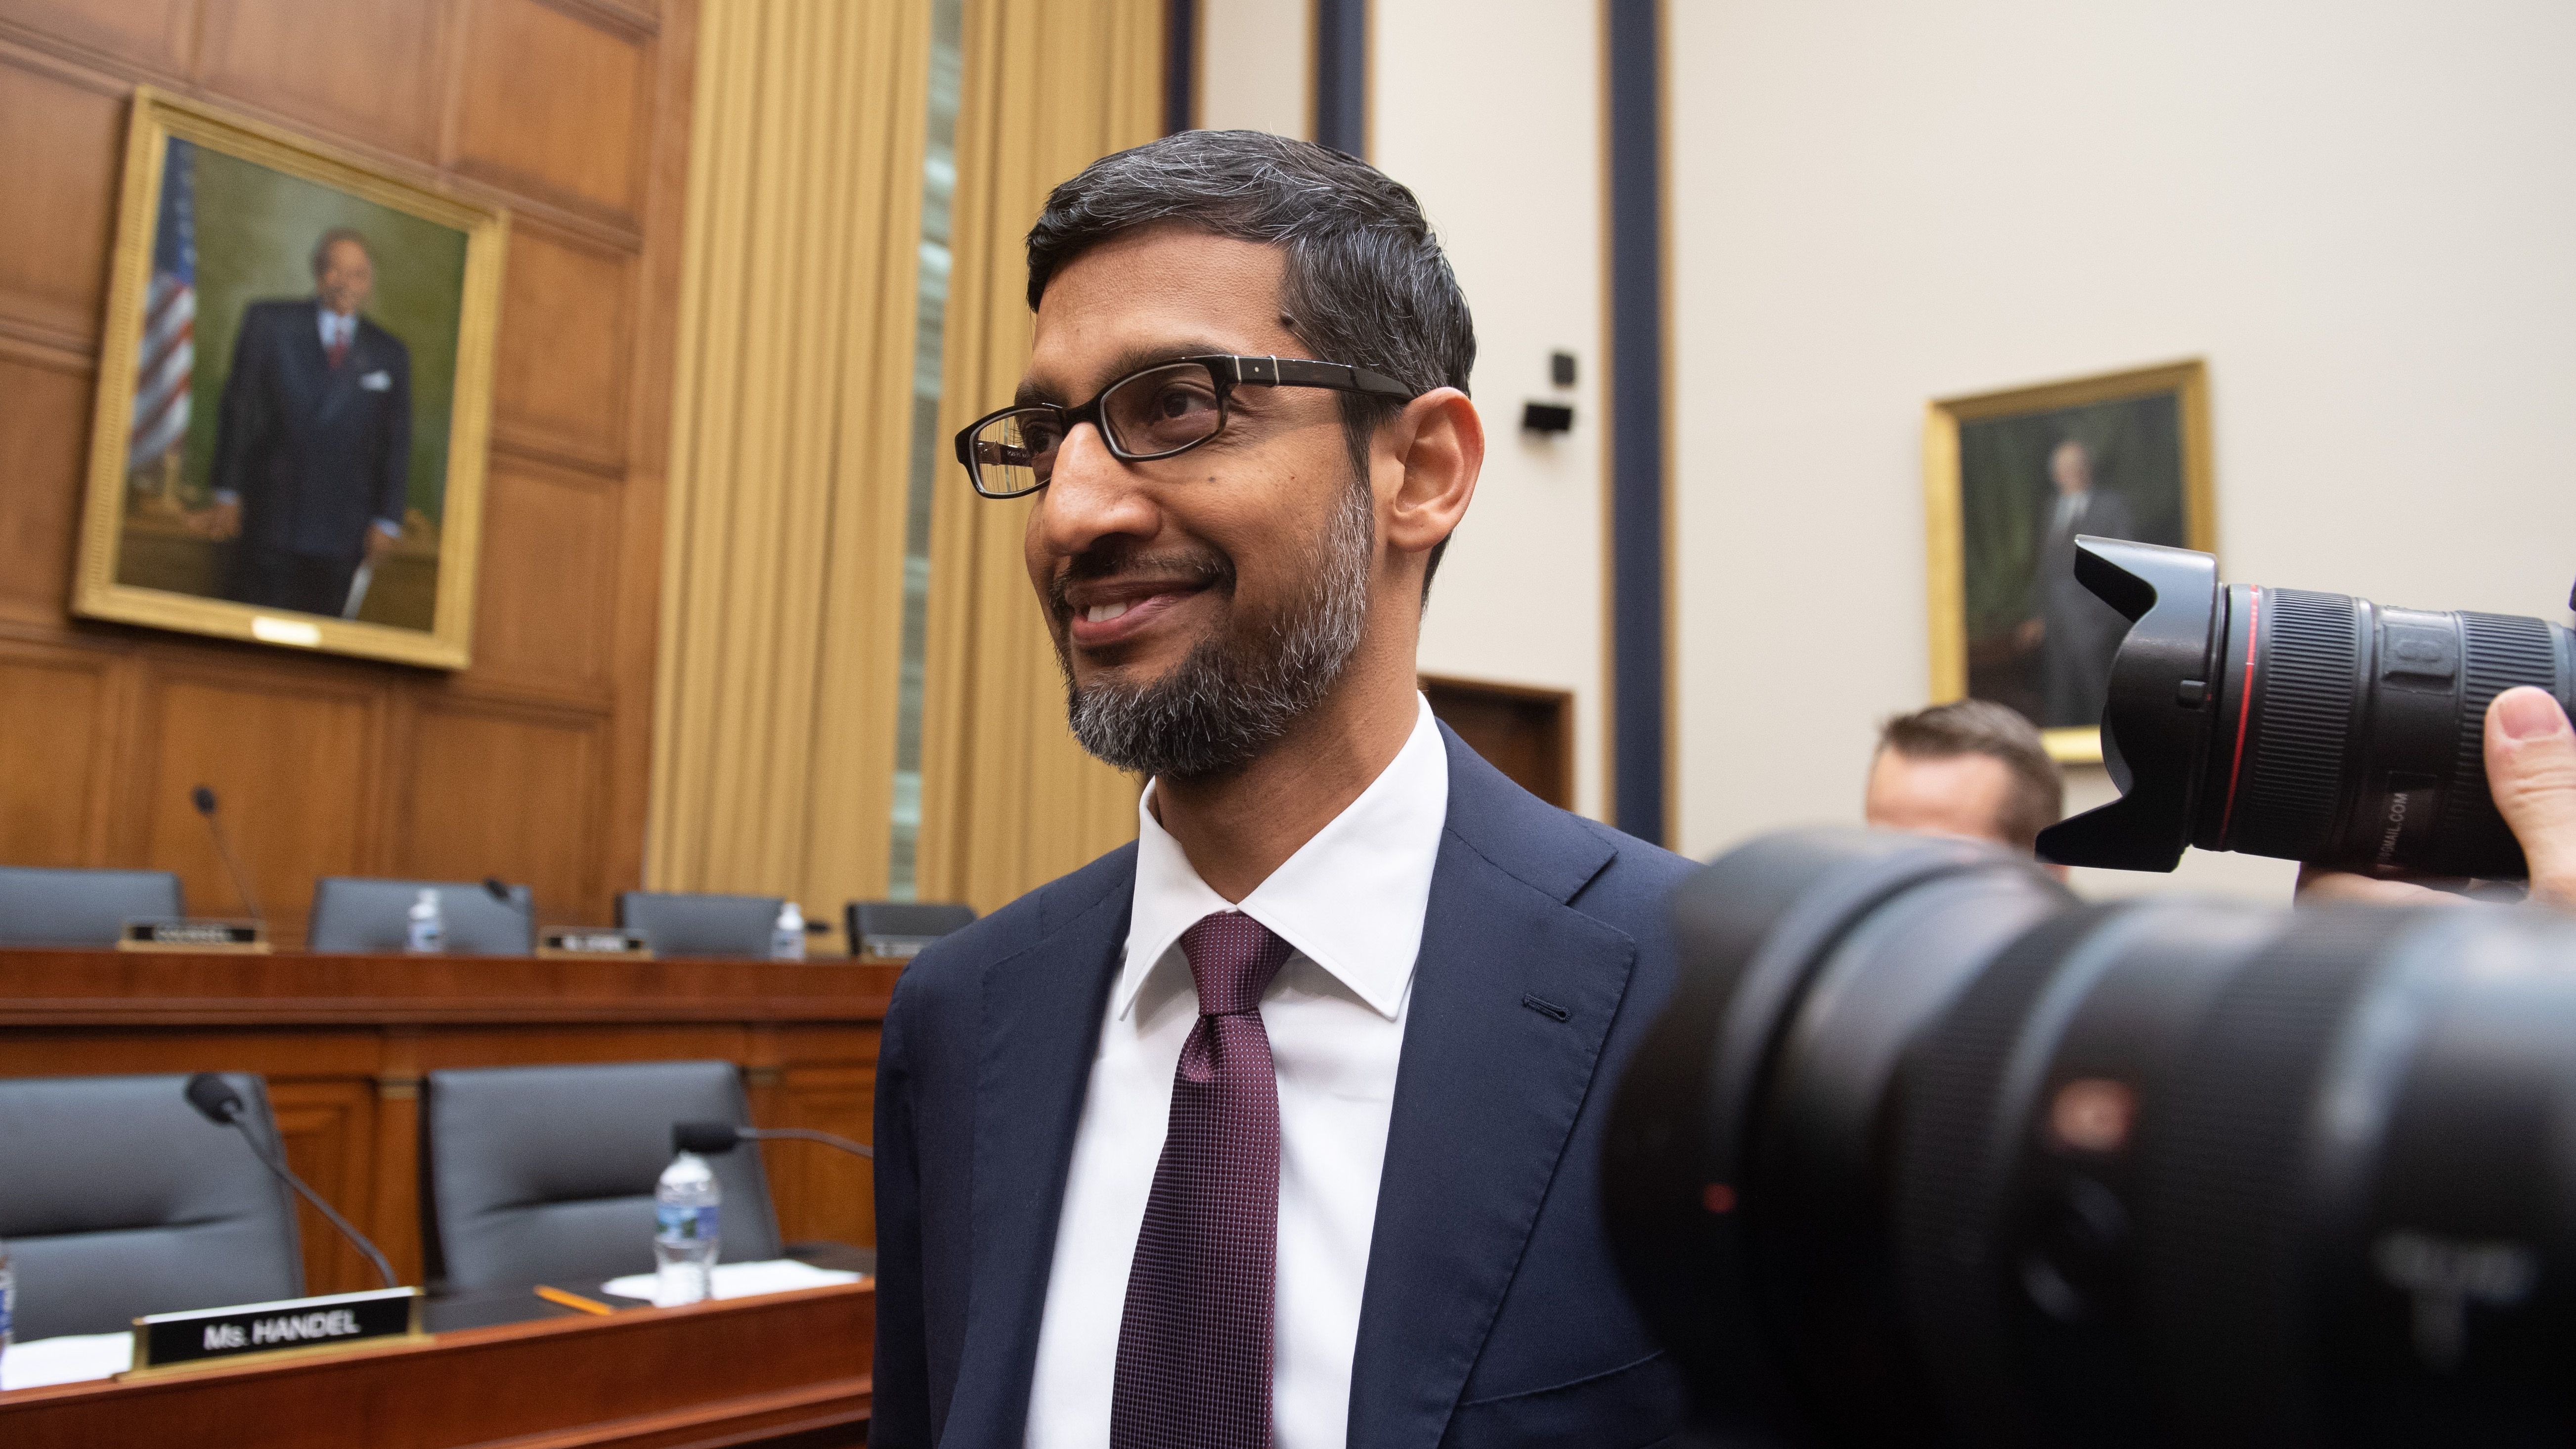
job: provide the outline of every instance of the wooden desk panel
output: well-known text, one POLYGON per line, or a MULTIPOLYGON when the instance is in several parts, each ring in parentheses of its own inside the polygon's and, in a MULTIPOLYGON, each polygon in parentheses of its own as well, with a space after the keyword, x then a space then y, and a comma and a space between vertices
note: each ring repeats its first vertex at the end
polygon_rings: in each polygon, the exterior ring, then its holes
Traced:
POLYGON ((119 1449, 142 1444, 260 1444, 265 1449, 456 1449, 507 1444, 516 1449, 671 1449, 769 1443, 860 1445, 870 1402, 874 1292, 854 1285, 665 1310, 637 1309, 609 1317, 558 1318, 443 1334, 426 1343, 124 1383, 90 1383, 0 1394, 0 1443, 63 1449, 119 1449))
MULTIPOLYGON (((900 963, 867 961, 573 961, 526 958, 309 955, 236 956, 0 949, 0 1077, 237 1070, 264 1075, 293 1167, 377 1242, 407 1283, 421 1281, 418 1088, 423 1073, 440 1068, 699 1058, 732 1060, 742 1068, 753 1118, 758 1125, 815 1127, 867 1142, 873 1135, 873 1079, 881 1022, 900 963)), ((866 1164, 807 1144, 772 1143, 762 1149, 784 1237, 874 1244, 873 1210, 866 1164)), ((308 1207, 299 1206, 310 1293, 375 1287, 364 1261, 308 1207)))

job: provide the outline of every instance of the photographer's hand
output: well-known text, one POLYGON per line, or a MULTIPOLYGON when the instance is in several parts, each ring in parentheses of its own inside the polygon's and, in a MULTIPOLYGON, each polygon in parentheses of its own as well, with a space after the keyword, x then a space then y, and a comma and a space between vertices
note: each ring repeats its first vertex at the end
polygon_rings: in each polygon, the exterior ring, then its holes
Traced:
POLYGON ((2488 711, 2484 738, 2487 775, 2497 808, 2524 849, 2530 871, 2530 900, 2576 911, 2576 728, 2548 692, 2527 686, 2500 693, 2488 711))
MULTIPOLYGON (((2525 686, 2503 692, 2491 704, 2484 721, 2484 754, 2489 787, 2499 812, 2523 848, 2529 867, 2529 901, 2576 911, 2576 728, 2547 691, 2525 686)), ((2456 895, 2404 880, 2385 880, 2302 867, 2297 894, 2301 904, 2350 902, 2407 905, 2460 900, 2456 895)))

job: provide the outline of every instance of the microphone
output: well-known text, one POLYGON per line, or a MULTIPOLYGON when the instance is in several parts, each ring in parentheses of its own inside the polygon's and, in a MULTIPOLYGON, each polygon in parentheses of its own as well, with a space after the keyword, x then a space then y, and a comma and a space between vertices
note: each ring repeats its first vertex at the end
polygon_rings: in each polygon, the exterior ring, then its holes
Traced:
POLYGON ((245 1105, 237 1092, 217 1073, 199 1073, 190 1077, 183 1092, 187 1101, 212 1123, 237 1128, 260 1162, 308 1202, 367 1258, 389 1289, 401 1286, 392 1268, 376 1246, 311 1189, 262 1143, 244 1115, 245 1105))
POLYGON ((859 1157, 873 1158, 873 1148, 833 1134, 810 1129, 762 1129, 728 1123, 700 1121, 675 1123, 673 1129, 674 1151, 718 1155, 732 1151, 741 1141, 776 1140, 794 1140, 815 1142, 859 1157))
POLYGON ((238 898, 247 914, 254 922, 265 919, 250 888, 246 874, 232 848, 218 815, 218 800, 214 791, 209 785, 199 784, 192 789, 190 798, 195 810, 206 820, 211 834, 236 888, 238 898))

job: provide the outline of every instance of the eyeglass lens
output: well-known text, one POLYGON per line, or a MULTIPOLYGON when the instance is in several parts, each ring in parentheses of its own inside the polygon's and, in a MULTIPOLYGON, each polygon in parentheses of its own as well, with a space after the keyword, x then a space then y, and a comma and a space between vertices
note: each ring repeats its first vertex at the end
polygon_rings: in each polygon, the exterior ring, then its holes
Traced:
POLYGON ((994 497, 1009 497, 1033 491, 1046 483, 1060 438, 1058 418, 1050 412, 1010 413, 989 422, 975 435, 972 448, 979 490, 994 497))
MULTIPOLYGON (((1116 384, 1098 401, 1101 424, 1115 450, 1133 459, 1169 455, 1205 441, 1222 427, 1223 411, 1215 381, 1204 364, 1178 363, 1137 374, 1116 384)), ((1053 410, 1008 413, 987 423, 975 436, 972 448, 980 491, 1000 498, 1033 491, 1049 482, 1056 449, 1062 440, 1060 416, 1053 410)))
POLYGON ((1120 382, 1101 398, 1101 416, 1119 450, 1133 457, 1146 458, 1172 453, 1203 441, 1217 432, 1223 417, 1214 380, 1205 365, 1184 363, 1151 370, 1120 382))

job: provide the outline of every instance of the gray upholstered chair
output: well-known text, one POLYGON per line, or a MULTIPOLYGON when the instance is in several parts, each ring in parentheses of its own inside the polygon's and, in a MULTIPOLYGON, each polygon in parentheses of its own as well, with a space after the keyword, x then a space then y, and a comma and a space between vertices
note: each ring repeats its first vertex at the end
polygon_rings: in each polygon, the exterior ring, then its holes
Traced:
POLYGON ((856 901, 847 905, 846 924, 850 954, 908 958, 937 938, 972 923, 977 915, 971 907, 960 903, 856 901))
POLYGON ((0 867, 0 946, 113 946, 127 920, 180 918, 186 914, 178 876, 166 871, 107 870, 0 867))
MULTIPOLYGON (((722 1060, 435 1071, 426 1079, 425 1177, 438 1270, 450 1291, 549 1283, 583 1290, 613 1276, 652 1271, 656 1183, 673 1156, 672 1127, 682 1121, 750 1122, 737 1068, 722 1060)), ((757 1150, 746 1148, 710 1158, 722 1192, 720 1253, 723 1261, 756 1261, 782 1255, 777 1223, 757 1150)))
POLYGON ((658 956, 706 956, 765 957, 769 954, 771 933, 784 903, 783 898, 739 895, 629 891, 617 897, 617 924, 623 928, 644 931, 658 956))
MULTIPOLYGON (((295 1298, 304 1291, 298 1235, 289 1190, 263 1166, 238 1129, 212 1124, 184 1099, 185 1075, 0 1079, 0 1240, 7 1243, 16 1276, 15 1339, 120 1331, 140 1315, 295 1298)), ((247 1126, 275 1149, 277 1130, 259 1076, 228 1074, 225 1079, 243 1099, 247 1126)))
POLYGON ((525 955, 535 950, 533 905, 526 885, 508 887, 509 901, 497 899, 479 883, 331 877, 316 882, 306 948, 316 952, 398 952, 406 945, 409 912, 422 888, 439 891, 447 953, 525 955))

